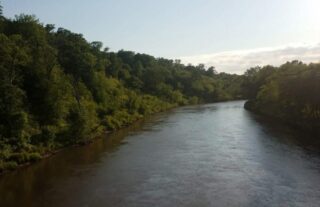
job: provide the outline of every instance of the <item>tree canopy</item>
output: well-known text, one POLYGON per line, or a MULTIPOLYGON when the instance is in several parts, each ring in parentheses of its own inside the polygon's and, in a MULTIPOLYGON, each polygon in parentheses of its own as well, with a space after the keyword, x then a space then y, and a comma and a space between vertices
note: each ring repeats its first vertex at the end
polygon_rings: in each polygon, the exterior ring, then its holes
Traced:
POLYGON ((116 52, 110 52, 100 41, 89 42, 80 34, 74 33, 64 28, 57 28, 52 24, 43 25, 35 16, 22 14, 12 19, 0 18, 0 157, 0 169, 14 168, 16 165, 38 159, 44 154, 63 146, 87 142, 104 130, 115 130, 147 115, 181 105, 202 103, 227 100, 243 97, 241 86, 242 80, 241 76, 222 73, 217 73, 213 67, 206 70, 205 66, 201 64, 197 66, 181 64, 180 60, 171 60, 123 50, 116 52))
POLYGON ((261 68, 256 68, 248 70, 245 74, 246 93, 250 99, 246 104, 246 108, 270 117, 274 117, 283 121, 299 127, 316 133, 320 133, 320 97, 319 93, 320 89, 320 64, 312 63, 308 65, 298 61, 292 61, 284 64, 279 67, 266 66, 261 68))
POLYGON ((315 64, 306 65, 298 61, 289 62, 279 67, 268 66, 251 68, 242 75, 219 73, 212 67, 206 68, 204 64, 194 65, 183 65, 181 61, 154 57, 150 55, 123 50, 112 52, 99 41, 89 42, 80 34, 74 33, 64 28, 57 28, 52 24, 43 25, 35 16, 22 14, 12 19, 1 17, 0 24, 0 171, 13 168, 21 164, 39 159, 44 155, 64 146, 88 142, 105 130, 116 130, 152 113, 163 111, 176 106, 239 99, 249 99, 245 107, 265 115, 273 116, 315 129, 320 129, 320 97, 318 93, 320 89, 320 64, 315 64))

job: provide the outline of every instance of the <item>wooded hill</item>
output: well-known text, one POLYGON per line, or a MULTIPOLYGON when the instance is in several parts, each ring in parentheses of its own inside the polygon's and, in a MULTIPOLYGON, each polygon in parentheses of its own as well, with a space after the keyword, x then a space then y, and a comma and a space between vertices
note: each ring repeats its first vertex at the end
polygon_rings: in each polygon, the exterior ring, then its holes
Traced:
POLYGON ((196 66, 183 64, 178 60, 171 60, 123 50, 111 52, 98 41, 88 42, 81 34, 77 34, 63 28, 56 28, 51 24, 44 25, 34 16, 21 14, 12 19, 4 18, 0 8, 0 172, 6 169, 12 169, 21 164, 34 161, 55 150, 65 146, 88 142, 105 130, 115 130, 153 113, 163 111, 176 106, 239 99, 249 99, 245 107, 258 113, 293 123, 309 130, 318 131, 320 127, 320 64, 304 64, 298 61, 289 62, 279 67, 270 66, 251 68, 242 75, 219 73, 212 67, 207 68, 202 64, 196 66))
POLYGON ((16 165, 35 160, 47 153, 63 146, 87 142, 105 130, 115 130, 147 115, 181 105, 202 103, 243 98, 241 87, 242 76, 215 72, 213 67, 205 69, 204 65, 182 65, 179 60, 170 60, 122 50, 118 52, 109 52, 107 48, 103 48, 102 42, 88 42, 81 34, 77 34, 63 28, 55 29, 54 25, 42 25, 36 17, 28 15, 20 15, 11 20, 1 16, 0 21, 0 148, 0 169, 14 168, 16 165))

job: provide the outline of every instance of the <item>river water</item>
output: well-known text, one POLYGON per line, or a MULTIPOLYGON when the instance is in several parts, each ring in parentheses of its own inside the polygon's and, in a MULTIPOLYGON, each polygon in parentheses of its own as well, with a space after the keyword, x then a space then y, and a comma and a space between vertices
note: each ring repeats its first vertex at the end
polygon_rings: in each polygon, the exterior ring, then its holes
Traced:
POLYGON ((210 206, 284 206, 297 206, 320 207, 320 147, 314 144, 312 136, 301 133, 281 124, 262 119, 243 109, 244 100, 204 105, 182 107, 153 117, 98 140, 87 146, 68 149, 28 167, 0 176, 0 206, 8 207, 13 206, 25 207, 44 206, 83 207, 87 206, 102 207, 133 206, 160 207, 189 206, 195 207, 210 206))

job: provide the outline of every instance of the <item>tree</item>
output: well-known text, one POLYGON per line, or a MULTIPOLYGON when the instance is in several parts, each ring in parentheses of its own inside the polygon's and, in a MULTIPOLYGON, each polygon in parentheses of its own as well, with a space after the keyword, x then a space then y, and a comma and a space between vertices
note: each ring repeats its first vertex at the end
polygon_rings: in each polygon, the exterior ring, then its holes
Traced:
POLYGON ((92 43, 91 41, 91 46, 95 49, 99 51, 102 49, 103 45, 103 43, 99 41, 93 41, 92 43))
POLYGON ((0 17, 4 16, 3 15, 3 8, 1 4, 1 0, 0 3, 0 17))
MULTIPOLYGON (((43 24, 33 15, 20 14, 13 19, 0 18, 0 161, 0 172, 3 166, 21 164, 61 147, 77 143, 87 142, 104 129, 113 130, 129 124, 146 115, 165 110, 178 105, 192 104, 232 99, 241 95, 239 84, 243 82, 242 76, 218 73, 211 66, 207 71, 205 65, 201 64, 197 66, 182 64, 180 60, 173 60, 122 50, 115 52, 110 52, 107 47, 103 49, 103 43, 98 41, 88 42, 83 36, 63 28, 56 29, 53 24, 43 24)), ((313 105, 305 109, 305 114, 309 113, 310 107, 314 111, 313 105)), ((253 83, 260 79, 253 76, 253 83)), ((301 67, 298 63, 297 68, 301 67)))
POLYGON ((1 119, 0 124, 0 139, 3 138, 19 140, 18 143, 26 142, 30 135, 28 131, 28 120, 29 118, 26 112, 25 101, 26 95, 22 88, 21 80, 22 72, 23 67, 29 62, 28 50, 24 44, 20 35, 13 35, 9 37, 3 34, 0 34, 0 106, 0 115, 1 119))
POLYGON ((246 108, 267 116, 276 118, 301 128, 310 130, 317 133, 320 133, 319 129, 320 125, 320 99, 317 94, 320 89, 320 64, 304 64, 299 61, 292 61, 284 64, 277 68, 267 66, 255 71, 253 70, 247 71, 254 77, 246 81, 250 81, 249 86, 254 87, 252 90, 256 91, 246 104, 246 108))

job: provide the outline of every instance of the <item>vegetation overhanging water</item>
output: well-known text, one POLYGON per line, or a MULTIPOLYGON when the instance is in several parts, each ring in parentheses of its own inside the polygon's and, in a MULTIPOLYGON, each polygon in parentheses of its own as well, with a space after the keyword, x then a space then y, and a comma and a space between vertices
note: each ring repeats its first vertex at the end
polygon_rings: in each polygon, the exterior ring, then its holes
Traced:
POLYGON ((5 18, 0 11, 0 160, 0 171, 14 169, 19 165, 32 162, 63 147, 88 142, 105 130, 116 130, 148 115, 178 106, 238 99, 250 99, 245 107, 263 115, 277 118, 313 132, 319 136, 320 122, 320 64, 304 64, 298 61, 288 62, 279 67, 268 66, 251 68, 242 75, 219 73, 213 67, 207 68, 202 64, 196 65, 184 65, 178 60, 170 60, 128 51, 109 52, 99 41, 89 42, 81 35, 62 28, 55 29, 53 24, 42 25, 35 16, 22 14, 13 19, 5 18))

